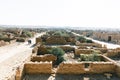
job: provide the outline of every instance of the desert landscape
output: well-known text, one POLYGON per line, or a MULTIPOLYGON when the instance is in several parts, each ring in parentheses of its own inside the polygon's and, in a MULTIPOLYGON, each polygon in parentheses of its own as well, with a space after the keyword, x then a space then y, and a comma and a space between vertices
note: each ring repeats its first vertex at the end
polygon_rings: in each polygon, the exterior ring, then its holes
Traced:
POLYGON ((120 0, 0 0, 0 80, 120 80, 120 0))

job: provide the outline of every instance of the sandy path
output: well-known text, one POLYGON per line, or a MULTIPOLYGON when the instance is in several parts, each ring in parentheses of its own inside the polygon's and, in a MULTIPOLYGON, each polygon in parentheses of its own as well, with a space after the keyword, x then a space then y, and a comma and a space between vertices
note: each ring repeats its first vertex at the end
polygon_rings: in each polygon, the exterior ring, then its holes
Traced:
POLYGON ((21 43, 16 42, 12 44, 6 46, 0 47, 0 80, 6 80, 5 77, 6 77, 10 74, 12 74, 10 73, 15 71, 13 70, 15 70, 17 66, 21 65, 25 60, 25 59, 31 55, 32 53, 32 47, 31 46, 35 44, 35 38, 45 33, 40 33, 42 34, 38 34, 33 38, 31 38, 32 42, 32 44, 28 45, 28 43, 27 42, 21 43))

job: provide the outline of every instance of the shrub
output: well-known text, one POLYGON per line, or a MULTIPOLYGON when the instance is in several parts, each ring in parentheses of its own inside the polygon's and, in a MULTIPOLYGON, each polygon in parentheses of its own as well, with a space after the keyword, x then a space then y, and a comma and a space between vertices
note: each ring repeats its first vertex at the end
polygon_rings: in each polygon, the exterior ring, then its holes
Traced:
POLYGON ((87 43, 93 43, 93 41, 91 40, 86 40, 87 43))
POLYGON ((33 36, 32 32, 28 31, 23 31, 21 35, 19 36, 22 37, 26 37, 24 38, 29 37, 33 37, 33 36))
POLYGON ((99 54, 94 53, 92 54, 80 54, 80 58, 79 61, 101 61, 101 58, 99 54))
POLYGON ((82 43, 87 41, 86 40, 83 36, 82 36, 80 36, 76 39, 82 43))
POLYGON ((49 53, 55 55, 57 58, 56 64, 58 65, 63 61, 64 61, 63 55, 66 53, 60 48, 51 48, 53 49, 49 50, 49 53))
POLYGON ((33 37, 32 33, 27 31, 26 34, 28 37, 33 37))
POLYGON ((23 38, 19 38, 15 41, 20 42, 25 42, 25 39, 23 38))
POLYGON ((4 40, 6 42, 11 42, 9 41, 14 40, 9 38, 3 37, 1 38, 0 39, 0 40, 4 40))

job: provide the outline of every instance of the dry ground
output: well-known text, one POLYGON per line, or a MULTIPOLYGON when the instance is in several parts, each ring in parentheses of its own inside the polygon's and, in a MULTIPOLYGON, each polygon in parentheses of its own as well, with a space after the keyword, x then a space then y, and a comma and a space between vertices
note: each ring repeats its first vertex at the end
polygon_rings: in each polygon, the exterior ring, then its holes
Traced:
POLYGON ((31 46, 35 44, 35 38, 41 35, 42 34, 38 34, 33 38, 31 38, 32 42, 32 44, 28 45, 28 43, 27 42, 21 43, 16 42, 12 44, 0 47, 0 80, 9 80, 7 78, 13 74, 14 74, 17 67, 21 65, 21 64, 25 62, 26 58, 28 58, 32 53, 32 47, 31 46))

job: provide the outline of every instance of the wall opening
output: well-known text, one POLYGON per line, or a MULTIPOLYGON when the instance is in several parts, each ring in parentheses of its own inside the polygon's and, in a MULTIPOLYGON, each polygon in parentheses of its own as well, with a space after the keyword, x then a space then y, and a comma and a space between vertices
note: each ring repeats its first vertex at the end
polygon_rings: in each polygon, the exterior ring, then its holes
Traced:
POLYGON ((89 68, 90 64, 89 63, 85 63, 85 68, 89 68))
POLYGON ((108 37, 108 41, 111 41, 111 38, 113 37, 109 36, 108 37))
POLYGON ((84 65, 84 69, 85 71, 89 71, 90 65, 89 63, 85 63, 84 65))

